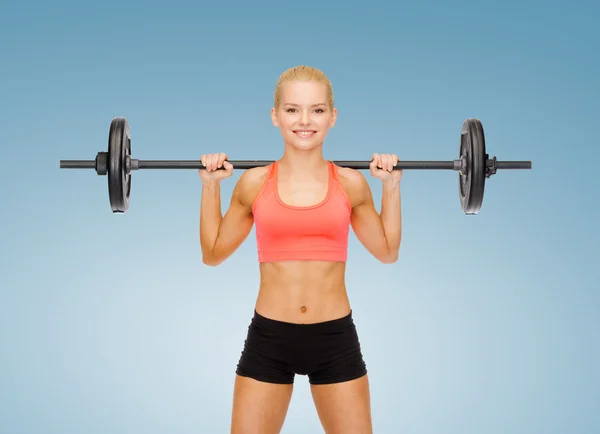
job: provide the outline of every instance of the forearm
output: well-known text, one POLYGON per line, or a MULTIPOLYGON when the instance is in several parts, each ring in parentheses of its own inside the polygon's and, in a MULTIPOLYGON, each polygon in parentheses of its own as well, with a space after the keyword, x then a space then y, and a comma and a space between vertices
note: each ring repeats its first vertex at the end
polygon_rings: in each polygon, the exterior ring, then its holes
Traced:
POLYGON ((400 188, 400 181, 391 181, 383 181, 382 196, 382 200, 380 216, 388 250, 391 257, 396 259, 400 247, 402 232, 401 199, 400 188))
POLYGON ((209 259, 212 254, 218 238, 220 224, 223 218, 221 209, 220 182, 206 182, 202 184, 202 190, 200 216, 199 228, 202 253, 205 259, 209 259))

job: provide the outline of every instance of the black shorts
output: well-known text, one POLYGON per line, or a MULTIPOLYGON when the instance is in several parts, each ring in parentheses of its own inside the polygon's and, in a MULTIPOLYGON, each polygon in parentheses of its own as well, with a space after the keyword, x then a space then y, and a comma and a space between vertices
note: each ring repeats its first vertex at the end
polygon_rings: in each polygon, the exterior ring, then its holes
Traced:
POLYGON ((353 380, 365 375, 367 371, 351 312, 345 317, 329 321, 311 324, 297 324, 279 321, 263 317, 255 311, 248 329, 248 334, 235 374, 265 382, 281 384, 293 384, 295 375, 307 375, 311 384, 329 384, 353 380))

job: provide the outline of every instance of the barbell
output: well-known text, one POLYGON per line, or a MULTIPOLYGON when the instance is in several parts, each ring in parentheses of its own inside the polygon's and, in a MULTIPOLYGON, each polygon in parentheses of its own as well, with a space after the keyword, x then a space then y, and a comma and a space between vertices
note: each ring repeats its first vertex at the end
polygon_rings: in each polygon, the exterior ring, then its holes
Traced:
MULTIPOLYGON (((458 172, 459 196, 462 210, 467 215, 476 215, 482 207, 486 179, 497 173, 497 169, 531 169, 532 161, 497 161, 495 156, 490 158, 486 151, 484 132, 481 120, 470 118, 463 122, 460 139, 459 159, 451 161, 399 161, 394 170, 452 170, 458 172)), ((114 117, 110 125, 107 152, 98 152, 94 160, 60 160, 60 169, 94 169, 98 175, 107 175, 110 206, 113 213, 125 213, 129 208, 131 192, 131 177, 133 171, 144 169, 205 169, 200 160, 139 160, 131 158, 131 140, 129 123, 125 117, 114 117)), ((258 160, 227 160, 236 169, 247 169, 269 165, 274 161, 258 160)), ((361 170, 369 170, 370 161, 349 161, 332 161, 338 166, 361 170)))

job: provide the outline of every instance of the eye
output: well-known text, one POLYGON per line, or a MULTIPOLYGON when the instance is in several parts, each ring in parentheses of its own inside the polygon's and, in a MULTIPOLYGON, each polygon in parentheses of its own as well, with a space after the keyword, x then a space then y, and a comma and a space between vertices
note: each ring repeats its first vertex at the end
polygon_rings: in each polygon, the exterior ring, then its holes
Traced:
POLYGON ((317 111, 315 112, 320 113, 324 113, 324 110, 320 108, 315 110, 317 111))
POLYGON ((289 108, 286 110, 288 113, 292 113, 296 111, 294 108, 289 108))

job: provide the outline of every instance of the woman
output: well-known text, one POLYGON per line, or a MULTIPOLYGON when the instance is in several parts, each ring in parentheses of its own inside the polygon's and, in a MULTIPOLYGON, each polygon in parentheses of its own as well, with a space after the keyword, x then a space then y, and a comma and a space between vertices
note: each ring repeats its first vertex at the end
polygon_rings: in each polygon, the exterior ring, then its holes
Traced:
POLYGON ((398 156, 373 154, 370 174, 383 183, 381 214, 376 211, 369 186, 361 172, 337 166, 323 158, 322 149, 328 130, 334 126, 337 115, 330 82, 323 72, 314 68, 299 66, 283 72, 277 84, 271 116, 273 124, 280 129, 284 142, 284 155, 273 164, 244 171, 234 189, 226 215, 221 216, 220 181, 230 176, 233 168, 223 153, 204 155, 200 159, 206 170, 199 171, 203 185, 200 218, 200 238, 204 263, 213 266, 220 264, 239 247, 255 223, 260 269, 260 286, 253 317, 236 372, 231 427, 231 434, 264 434, 279 433, 283 426, 291 398, 295 374, 307 375, 317 412, 326 433, 372 433, 369 382, 345 286, 345 273, 349 226, 369 252, 385 264, 397 261, 401 237, 400 170, 392 170, 398 161, 398 156))

